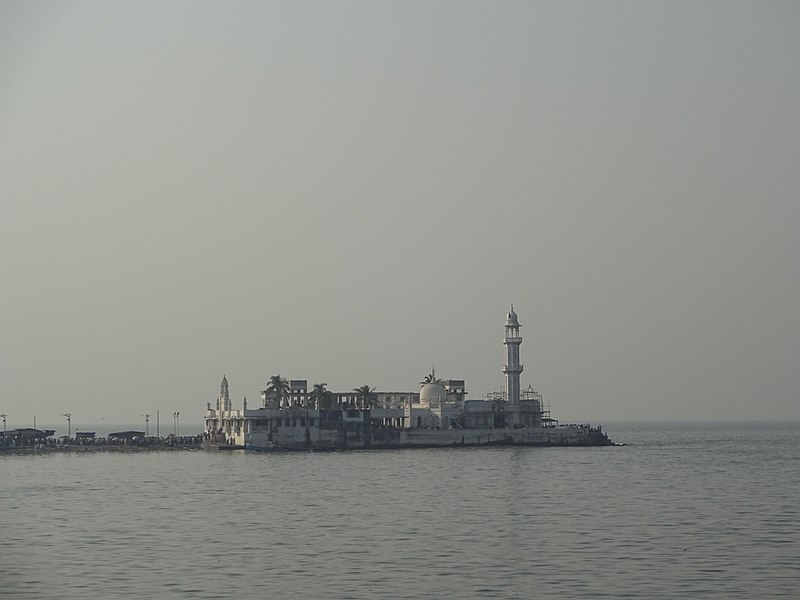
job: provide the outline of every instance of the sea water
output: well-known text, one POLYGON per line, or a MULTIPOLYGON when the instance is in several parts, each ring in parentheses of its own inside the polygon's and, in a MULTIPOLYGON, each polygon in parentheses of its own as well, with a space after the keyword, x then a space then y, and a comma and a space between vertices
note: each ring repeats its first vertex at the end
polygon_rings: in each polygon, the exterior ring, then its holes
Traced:
POLYGON ((479 448, 265 454, 193 451, 0 454, 0 597, 17 598, 571 598, 800 598, 800 423, 754 423, 617 424, 607 427, 610 437, 625 446, 589 448, 479 448))

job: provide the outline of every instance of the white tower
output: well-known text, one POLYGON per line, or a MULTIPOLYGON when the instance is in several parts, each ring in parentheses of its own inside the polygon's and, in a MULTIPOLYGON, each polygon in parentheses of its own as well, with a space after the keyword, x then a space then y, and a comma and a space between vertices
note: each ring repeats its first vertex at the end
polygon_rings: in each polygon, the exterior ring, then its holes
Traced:
POLYGON ((224 374, 221 384, 220 390, 220 394, 217 401, 217 410, 220 411, 231 410, 231 403, 229 393, 229 388, 227 379, 224 374))
POLYGON ((507 359, 503 372, 506 376, 507 399, 508 403, 506 411, 507 415, 507 426, 514 426, 519 422, 520 400, 520 375, 524 367, 520 362, 520 346, 523 340, 520 336, 518 319, 512 304, 506 319, 504 344, 507 351, 507 359))

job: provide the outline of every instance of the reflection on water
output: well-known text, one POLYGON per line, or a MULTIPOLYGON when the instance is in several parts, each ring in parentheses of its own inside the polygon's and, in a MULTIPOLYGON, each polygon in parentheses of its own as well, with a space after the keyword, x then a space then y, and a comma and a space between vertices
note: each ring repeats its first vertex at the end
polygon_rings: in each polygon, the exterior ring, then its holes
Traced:
POLYGON ((732 598, 797 597, 799 555, 800 428, 795 424, 619 425, 608 429, 623 447, 450 449, 261 455, 220 452, 0 456, 3 545, 0 566, 3 593, 15 598, 198 597, 423 598, 732 598))

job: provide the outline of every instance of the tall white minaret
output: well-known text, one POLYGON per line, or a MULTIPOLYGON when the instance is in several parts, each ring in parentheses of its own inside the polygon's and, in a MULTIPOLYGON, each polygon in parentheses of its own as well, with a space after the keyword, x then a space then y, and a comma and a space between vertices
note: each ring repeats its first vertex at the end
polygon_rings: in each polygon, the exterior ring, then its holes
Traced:
POLYGON ((508 403, 507 410, 507 425, 512 426, 519 422, 520 393, 520 375, 524 367, 520 362, 520 346, 523 340, 520 336, 518 319, 512 304, 506 319, 504 344, 507 351, 507 360, 503 370, 507 380, 507 399, 508 403))
POLYGON ((231 403, 229 394, 229 390, 228 381, 224 374, 221 384, 220 390, 220 394, 217 401, 217 410, 225 411, 226 410, 231 410, 231 403))

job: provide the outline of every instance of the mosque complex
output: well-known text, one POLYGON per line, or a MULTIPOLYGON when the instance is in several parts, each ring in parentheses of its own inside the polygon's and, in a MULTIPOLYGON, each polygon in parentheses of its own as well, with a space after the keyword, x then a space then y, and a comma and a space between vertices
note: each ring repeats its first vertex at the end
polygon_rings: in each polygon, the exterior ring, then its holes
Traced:
POLYGON ((338 392, 309 389, 307 380, 284 380, 282 385, 272 385, 261 393, 261 405, 250 409, 245 398, 241 408, 233 409, 227 377, 223 376, 216 404, 207 403, 204 435, 211 448, 265 450, 424 447, 470 445, 608 445, 610 441, 601 430, 587 425, 560 425, 552 418, 540 394, 531 386, 521 391, 520 379, 524 367, 520 362, 521 335, 518 317, 512 305, 506 317, 503 343, 506 348, 506 362, 502 371, 506 377, 505 390, 482 399, 468 399, 464 379, 437 379, 434 371, 424 379, 418 392, 386 392, 367 389, 338 392))

